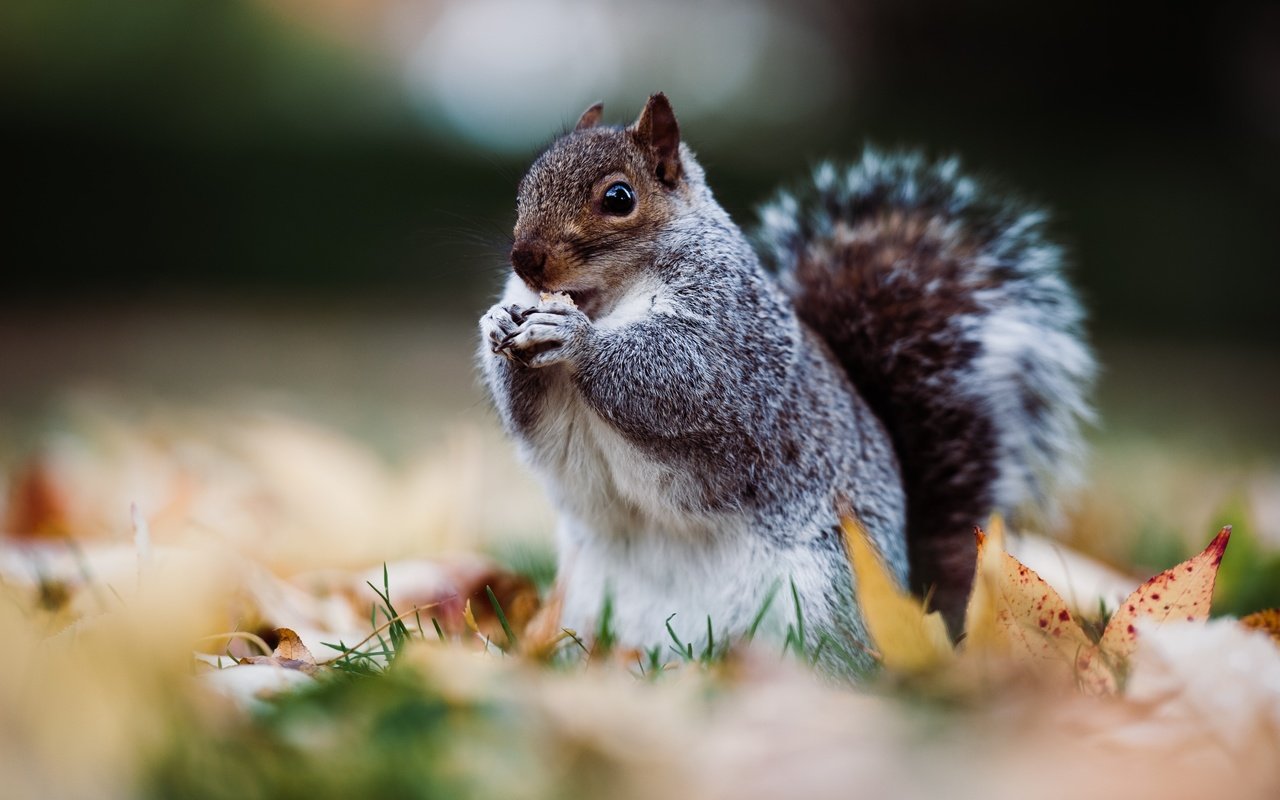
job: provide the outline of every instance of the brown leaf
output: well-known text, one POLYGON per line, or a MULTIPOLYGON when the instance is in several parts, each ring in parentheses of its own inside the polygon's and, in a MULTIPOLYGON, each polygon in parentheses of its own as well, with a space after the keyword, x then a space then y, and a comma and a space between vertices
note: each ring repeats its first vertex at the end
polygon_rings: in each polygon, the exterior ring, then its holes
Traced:
POLYGON ((274 657, 284 660, 304 661, 315 665, 315 659, 296 633, 290 628, 277 628, 272 632, 279 637, 279 642, 273 653, 274 657))
POLYGON ((558 646, 568 635, 562 630, 561 621, 563 602, 563 591, 557 585, 540 609, 532 618, 519 636, 519 646, 522 653, 536 659, 544 659, 549 657, 557 650, 558 646))
POLYGON ((4 524, 5 531, 21 537, 55 537, 68 535, 71 531, 71 502, 67 488, 59 478, 51 461, 45 458, 37 457, 24 466, 15 477, 9 491, 9 508, 4 524))
POLYGON ((1239 619, 1240 624, 1249 629, 1262 631, 1268 634, 1276 643, 1280 645, 1280 609, 1273 608, 1255 612, 1239 619))
POLYGON ((1110 659, 1121 660, 1130 657, 1136 645, 1137 632, 1136 621, 1142 619, 1162 623, 1168 621, 1203 621, 1208 619, 1217 572, 1231 533, 1231 526, 1225 526, 1203 552, 1151 578, 1129 595, 1109 621, 1099 643, 1100 648, 1110 659))
POLYGON ((527 626, 537 613, 541 603, 535 584, 528 578, 506 570, 495 569, 477 576, 469 588, 464 585, 459 587, 469 604, 472 617, 466 624, 488 639, 503 646, 507 644, 505 634, 486 588, 490 589, 513 631, 517 634, 527 626))
POLYGON ((296 633, 288 628, 277 628, 271 632, 274 637, 278 637, 279 641, 271 656, 254 656, 241 659, 240 664, 265 664, 300 671, 310 675, 317 671, 317 665, 315 659, 296 633))
MULTIPOLYGON (((458 634, 471 629, 498 643, 505 643, 505 635, 485 588, 490 587, 513 630, 518 634, 537 612, 540 604, 536 586, 528 579, 479 556, 457 555, 431 559, 389 563, 389 583, 396 608, 402 611, 413 608, 430 608, 430 613, 422 615, 423 624, 434 618, 446 634, 458 634), (464 607, 468 600, 471 606, 471 622, 464 617, 464 607)), ((369 602, 378 602, 363 584, 353 597, 366 616, 369 602)), ((367 580, 375 585, 382 584, 382 572, 380 568, 368 574, 367 580)))

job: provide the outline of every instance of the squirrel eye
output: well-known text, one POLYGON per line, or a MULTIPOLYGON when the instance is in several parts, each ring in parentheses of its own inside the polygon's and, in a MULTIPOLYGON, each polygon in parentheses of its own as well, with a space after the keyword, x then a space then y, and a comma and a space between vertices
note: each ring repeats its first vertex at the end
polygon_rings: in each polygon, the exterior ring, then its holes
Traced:
POLYGON ((635 193, 631 186, 624 182, 619 181, 612 184, 605 190, 602 199, 602 210, 607 214, 619 216, 624 216, 630 213, 635 207, 635 193))

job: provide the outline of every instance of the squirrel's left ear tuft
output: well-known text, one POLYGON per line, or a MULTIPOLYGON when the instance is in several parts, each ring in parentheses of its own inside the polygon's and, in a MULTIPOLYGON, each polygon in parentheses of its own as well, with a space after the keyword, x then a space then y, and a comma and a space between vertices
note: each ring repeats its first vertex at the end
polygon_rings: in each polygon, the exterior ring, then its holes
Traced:
POLYGON ((603 102, 597 102, 586 109, 579 118, 574 128, 574 131, 581 131, 595 127, 600 122, 603 112, 603 102))
POLYGON ((681 170, 679 154, 679 129, 673 110, 664 93, 659 92, 651 96, 632 129, 637 142, 651 154, 657 178, 669 186, 673 186, 680 180, 681 170))

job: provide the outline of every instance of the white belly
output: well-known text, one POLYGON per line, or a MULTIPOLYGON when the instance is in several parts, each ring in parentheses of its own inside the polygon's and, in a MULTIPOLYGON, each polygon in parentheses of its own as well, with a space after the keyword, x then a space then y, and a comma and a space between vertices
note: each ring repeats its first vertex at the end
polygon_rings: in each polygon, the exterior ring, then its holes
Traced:
POLYGON ((676 644, 667 629, 668 623, 681 642, 694 643, 695 653, 706 645, 709 617, 716 642, 744 633, 761 611, 773 586, 774 596, 760 630, 762 635, 773 635, 791 619, 787 564, 760 537, 746 534, 716 536, 714 540, 694 540, 657 529, 629 531, 625 538, 592 530, 573 519, 563 519, 560 534, 560 585, 565 598, 563 625, 592 637, 598 630, 607 597, 611 610, 611 628, 622 644, 643 649, 660 647, 666 661, 672 656, 667 646, 676 644))

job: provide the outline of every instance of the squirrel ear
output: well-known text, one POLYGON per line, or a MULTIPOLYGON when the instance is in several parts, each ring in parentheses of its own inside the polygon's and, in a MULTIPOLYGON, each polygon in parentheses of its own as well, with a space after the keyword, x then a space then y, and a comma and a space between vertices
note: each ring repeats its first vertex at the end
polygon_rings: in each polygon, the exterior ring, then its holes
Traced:
POLYGON ((597 102, 586 109, 581 115, 574 128, 575 132, 595 127, 601 119, 603 111, 603 102, 597 102))
POLYGON ((673 110, 664 93, 659 92, 651 96, 633 127, 634 135, 640 145, 648 149, 653 158, 658 179, 669 186, 673 186, 679 181, 681 173, 679 154, 679 129, 673 110))

